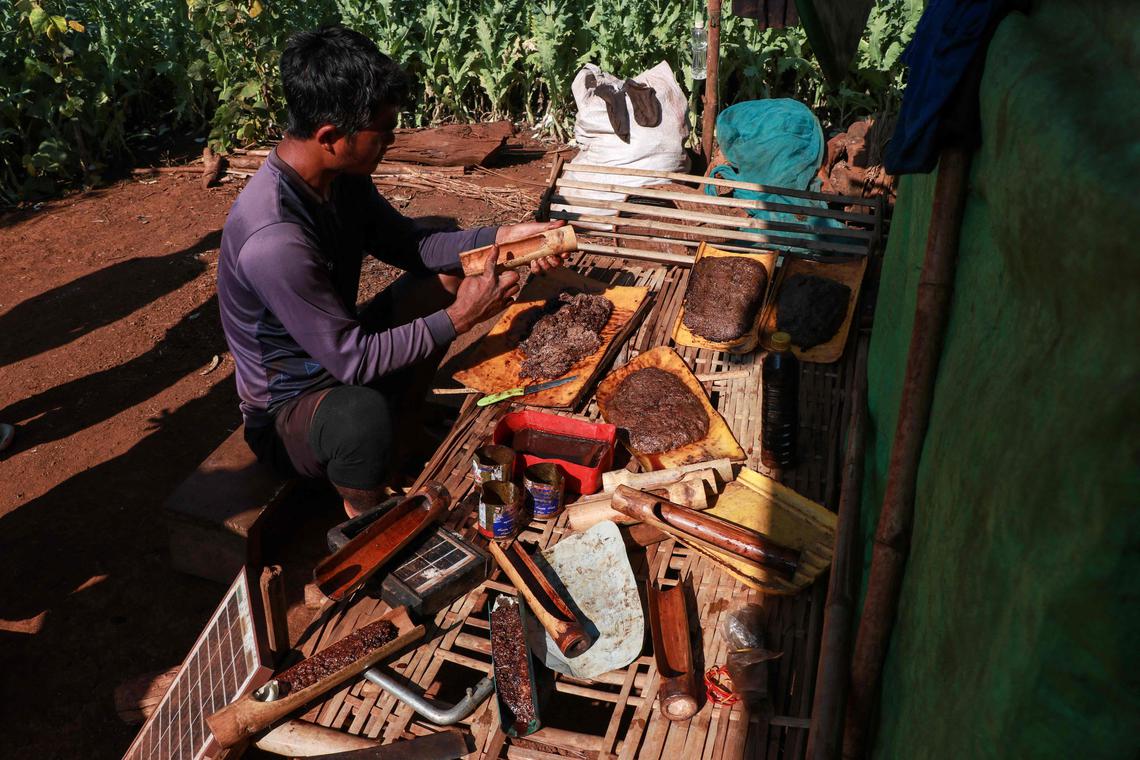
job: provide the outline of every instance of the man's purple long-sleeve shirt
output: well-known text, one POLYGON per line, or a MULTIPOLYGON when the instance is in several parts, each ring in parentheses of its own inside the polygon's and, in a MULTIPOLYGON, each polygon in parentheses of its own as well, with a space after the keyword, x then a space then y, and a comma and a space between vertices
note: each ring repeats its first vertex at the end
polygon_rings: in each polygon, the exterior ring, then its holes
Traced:
POLYGON ((496 228, 426 233, 381 197, 368 177, 339 176, 334 182, 327 203, 273 152, 235 201, 223 230, 218 275, 218 291, 222 325, 234 361, 243 417, 250 427, 266 425, 279 405, 305 392, 339 384, 365 384, 421 360, 454 339, 455 329, 444 310, 382 332, 370 332, 359 323, 355 306, 364 254, 370 254, 389 264, 413 272, 459 271, 458 253, 493 242, 496 228))

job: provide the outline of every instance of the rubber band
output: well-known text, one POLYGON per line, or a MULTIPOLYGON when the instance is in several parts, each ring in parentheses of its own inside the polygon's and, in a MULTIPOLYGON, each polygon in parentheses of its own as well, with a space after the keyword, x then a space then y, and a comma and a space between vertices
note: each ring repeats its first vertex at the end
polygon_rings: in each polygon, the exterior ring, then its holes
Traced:
POLYGON ((722 665, 711 668, 704 674, 704 681, 706 688, 706 695, 709 701, 717 705, 732 705, 739 701, 739 696, 733 693, 731 680, 728 675, 726 668, 722 665))

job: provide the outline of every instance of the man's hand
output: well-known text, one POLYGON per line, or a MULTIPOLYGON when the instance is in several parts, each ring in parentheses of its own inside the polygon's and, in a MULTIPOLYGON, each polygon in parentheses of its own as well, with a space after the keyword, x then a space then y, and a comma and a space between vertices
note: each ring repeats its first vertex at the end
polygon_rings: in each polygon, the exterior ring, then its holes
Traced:
POLYGON ((506 305, 520 290, 518 273, 508 270, 497 275, 494 263, 498 261, 499 251, 497 242, 492 247, 487 256, 483 274, 476 276, 463 278, 459 285, 455 301, 446 311, 455 329, 457 334, 465 332, 502 310, 506 305))
MULTIPOLYGON (((553 229, 564 226, 566 220, 558 220, 550 222, 529 222, 499 227, 496 234, 495 244, 501 244, 528 237, 553 229)), ((542 273, 561 266, 568 254, 553 254, 529 263, 530 270, 534 273, 542 273)))

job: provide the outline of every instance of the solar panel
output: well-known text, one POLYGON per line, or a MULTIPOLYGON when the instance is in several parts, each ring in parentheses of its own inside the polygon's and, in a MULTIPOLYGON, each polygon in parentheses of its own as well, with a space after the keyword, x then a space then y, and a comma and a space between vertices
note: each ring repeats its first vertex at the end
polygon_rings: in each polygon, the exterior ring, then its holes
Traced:
POLYGON ((266 664, 254 614, 262 608, 251 597, 247 573, 243 570, 239 574, 193 646, 163 698, 141 729, 124 756, 124 760, 197 760, 220 753, 205 722, 205 718, 269 678, 273 671, 266 664))

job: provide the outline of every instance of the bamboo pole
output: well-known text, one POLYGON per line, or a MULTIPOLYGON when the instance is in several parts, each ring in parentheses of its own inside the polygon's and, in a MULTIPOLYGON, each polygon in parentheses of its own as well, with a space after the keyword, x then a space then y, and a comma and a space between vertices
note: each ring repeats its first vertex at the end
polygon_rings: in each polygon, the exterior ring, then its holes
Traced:
POLYGON ((588 253, 598 253, 622 258, 681 266, 692 266, 694 262, 694 257, 651 250, 616 246, 610 246, 584 242, 579 242, 579 250, 588 253))
POLYGON ((702 152, 706 162, 711 162, 714 145, 715 123, 718 111, 719 57, 722 0, 708 0, 707 9, 707 30, 706 75, 704 99, 704 109, 702 127, 702 152))
POLYGON ((941 155, 924 260, 917 292, 917 304, 895 434, 889 462, 885 492, 874 541, 867 592, 855 642, 842 753, 845 760, 861 760, 867 753, 885 657, 896 615, 913 524, 916 480, 922 445, 926 434, 945 326, 947 322, 971 160, 971 151, 957 147, 945 149, 941 155))
POLYGON ((843 725, 843 710, 849 678, 851 637, 858 573, 860 508, 865 445, 867 377, 866 371, 869 335, 860 333, 856 346, 854 382, 851 393, 835 543, 827 597, 811 718, 812 722, 806 753, 807 760, 831 760, 838 755, 843 725))
MULTIPOLYGON (((740 217, 631 203, 617 201, 597 200, 576 196, 557 195, 551 198, 552 203, 569 207, 553 210, 552 214, 556 212, 575 213, 572 209, 594 210, 603 208, 639 214, 657 219, 680 219, 700 223, 721 225, 741 229, 764 229, 765 222, 759 222, 751 217, 740 217)), ((779 235, 756 233, 759 240, 774 245, 842 253, 861 254, 866 252, 868 246, 855 244, 822 242, 808 238, 796 238, 779 235)), ((615 217, 608 223, 626 225, 626 218, 615 217)), ((683 229, 691 234, 697 231, 690 227, 683 229)), ((659 223, 658 227, 664 229, 664 225, 659 223)))
POLYGON ((738 180, 730 180, 718 177, 711 177, 630 167, 606 166, 573 163, 566 170, 578 174, 604 174, 673 180, 677 182, 747 190, 765 193, 772 193, 847 205, 859 205, 875 208, 878 200, 846 195, 828 194, 805 190, 765 185, 738 180))
MULTIPOLYGON (((784 203, 726 196, 709 195, 673 190, 654 189, 650 187, 633 187, 614 183, 567 179, 556 180, 555 188, 562 189, 566 188, 613 193, 625 196, 631 195, 662 200, 693 202, 714 206, 773 211, 800 215, 832 218, 840 220, 870 223, 874 221, 874 216, 815 206, 784 203)), ((803 224, 767 222, 763 224, 782 224, 795 231, 812 231, 812 226, 803 224)), ((833 231, 838 234, 860 232, 837 228, 833 231)))

